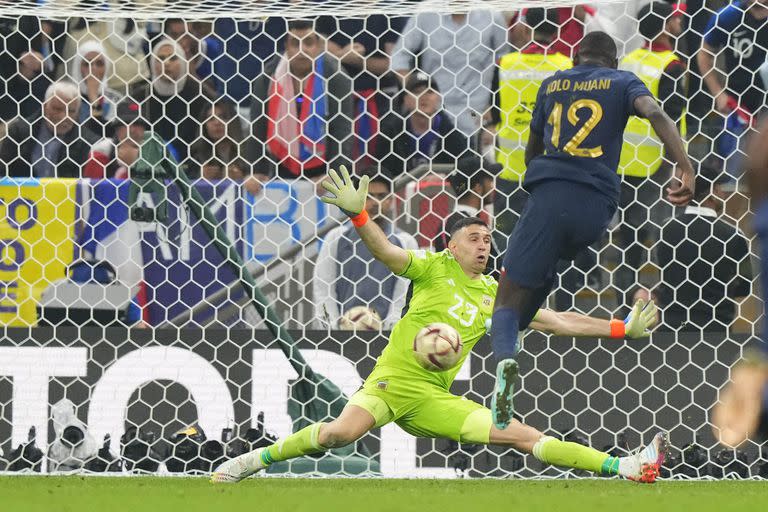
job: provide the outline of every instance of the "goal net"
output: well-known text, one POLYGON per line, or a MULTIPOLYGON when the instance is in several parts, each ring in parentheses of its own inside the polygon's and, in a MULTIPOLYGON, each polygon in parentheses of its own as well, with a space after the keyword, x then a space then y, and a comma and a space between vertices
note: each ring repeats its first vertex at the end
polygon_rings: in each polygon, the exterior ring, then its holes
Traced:
MULTIPOLYGON (((226 459, 337 414, 370 372, 407 300, 408 283, 377 265, 338 210, 320 201, 319 178, 340 165, 373 178, 368 210, 394 243, 408 249, 444 250, 446 222, 458 215, 480 217, 493 226, 495 254, 501 254, 525 203, 523 155, 538 86, 548 75, 568 67, 583 34, 602 29, 616 40, 620 67, 638 73, 680 129, 699 174, 697 206, 675 210, 662 196, 673 172, 654 133, 639 120, 631 120, 623 141, 621 206, 604 239, 562 266, 547 307, 622 319, 637 298, 656 301, 660 309, 659 326, 649 340, 570 339, 527 331, 522 337, 521 380, 514 404, 521 420, 544 432, 621 455, 664 428, 675 446, 665 473, 678 478, 768 475, 758 444, 725 451, 713 437, 710 416, 720 390, 757 331, 763 308, 757 297, 751 219, 743 175, 744 143, 765 103, 766 10, 707 0, 685 5, 641 0, 582 3, 471 1, 153 1, 20 1, 0 5, 0 275, 0 472, 204 473, 226 459)), ((466 477, 587 476, 548 468, 513 450, 413 437, 388 424, 347 448, 269 468, 274 473, 304 474, 466 477)), ((489 341, 482 340, 457 376, 452 392, 489 405, 494 373, 489 341)))

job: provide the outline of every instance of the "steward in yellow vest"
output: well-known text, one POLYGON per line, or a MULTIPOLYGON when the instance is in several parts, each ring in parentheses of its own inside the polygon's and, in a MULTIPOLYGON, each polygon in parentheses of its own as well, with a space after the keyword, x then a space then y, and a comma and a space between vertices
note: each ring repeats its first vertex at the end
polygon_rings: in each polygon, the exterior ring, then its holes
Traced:
MULTIPOLYGON (((646 39, 646 45, 625 56, 620 62, 619 69, 633 72, 640 78, 663 107, 666 113, 678 124, 682 137, 686 136, 685 110, 686 102, 686 66, 673 51, 674 38, 682 32, 682 18, 668 3, 654 2, 643 7, 638 14, 640 32, 646 39)), ((655 174, 663 163, 663 145, 647 120, 632 116, 627 124, 618 172, 626 177, 645 178, 655 174)))
POLYGON ((526 14, 526 24, 533 27, 533 41, 521 51, 510 53, 501 58, 497 69, 498 81, 494 83, 496 92, 495 107, 492 111, 492 118, 496 125, 497 139, 497 161, 503 168, 500 178, 517 183, 522 183, 525 172, 524 154, 529 134, 529 126, 538 90, 542 81, 557 71, 572 68, 571 58, 552 50, 551 45, 557 34, 556 12, 537 8, 528 10, 526 14))
MULTIPOLYGON (((623 306, 626 313, 640 282, 639 271, 649 259, 649 252, 645 241, 658 239, 654 223, 662 223, 661 219, 654 219, 655 212, 664 210, 654 207, 659 201, 659 191, 668 177, 669 166, 664 164, 662 144, 647 120, 631 116, 626 128, 618 172, 622 176, 620 202, 620 220, 617 244, 622 252, 623 263, 614 271, 615 283, 623 295, 623 306), (654 176, 662 167, 665 171, 654 176)), ((677 124, 685 139, 685 108, 687 103, 686 82, 686 66, 673 52, 675 39, 682 33, 683 19, 679 10, 668 3, 657 1, 642 7, 638 13, 639 31, 646 41, 644 47, 624 56, 618 68, 634 72, 639 77, 658 100, 663 109, 677 124)))
POLYGON ((553 43, 557 38, 559 21, 557 9, 530 8, 525 13, 525 24, 532 28, 532 42, 520 51, 508 54, 501 58, 495 72, 492 87, 494 99, 490 114, 490 121, 484 126, 496 134, 496 160, 503 168, 496 182, 496 194, 494 200, 494 210, 496 217, 496 228, 493 234, 501 251, 506 247, 508 236, 512 231, 526 202, 528 194, 522 188, 525 171, 524 155, 529 135, 529 127, 538 91, 543 80, 557 71, 572 68, 572 62, 569 57, 557 52, 553 43))

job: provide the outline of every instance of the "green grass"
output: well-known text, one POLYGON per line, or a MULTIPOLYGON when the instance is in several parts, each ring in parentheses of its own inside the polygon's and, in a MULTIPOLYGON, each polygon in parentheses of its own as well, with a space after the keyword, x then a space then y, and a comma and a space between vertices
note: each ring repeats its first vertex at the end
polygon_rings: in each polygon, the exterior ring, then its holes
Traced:
POLYGON ((661 482, 651 486, 616 480, 544 481, 500 480, 410 480, 360 479, 300 479, 268 478, 252 479, 236 485, 214 486, 202 478, 171 478, 141 477, 129 478, 0 476, 0 512, 140 512, 147 511, 180 512, 212 511, 219 512, 241 511, 258 512, 281 511, 299 512, 303 511, 366 512, 388 511, 443 512, 458 510, 470 512, 517 512, 521 511, 562 512, 569 510, 624 512, 660 512, 753 511, 768 510, 768 482, 661 482))

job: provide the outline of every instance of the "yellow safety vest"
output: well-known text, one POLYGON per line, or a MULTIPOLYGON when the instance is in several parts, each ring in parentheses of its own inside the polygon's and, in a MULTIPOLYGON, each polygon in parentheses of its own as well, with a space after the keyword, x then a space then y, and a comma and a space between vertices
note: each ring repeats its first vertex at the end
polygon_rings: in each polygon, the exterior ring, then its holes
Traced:
POLYGON ((543 54, 534 54, 515 52, 503 56, 499 64, 500 112, 501 121, 497 128, 497 162, 504 167, 500 177, 510 181, 522 181, 525 173, 524 152, 528 141, 530 124, 538 90, 543 80, 558 71, 572 68, 572 59, 559 53, 543 54))
MULTIPOLYGON (((653 175, 660 168, 664 151, 663 145, 648 121, 642 118, 631 116, 624 132, 624 140, 618 172, 623 175, 637 177, 647 177, 653 175)), ((641 48, 634 51, 623 58, 619 66, 620 69, 630 71, 636 74, 648 88, 654 97, 658 98, 659 84, 664 71, 669 64, 679 59, 672 51, 655 52, 645 48, 641 48)), ((686 133, 685 112, 683 112, 680 124, 681 134, 684 138, 686 133)))

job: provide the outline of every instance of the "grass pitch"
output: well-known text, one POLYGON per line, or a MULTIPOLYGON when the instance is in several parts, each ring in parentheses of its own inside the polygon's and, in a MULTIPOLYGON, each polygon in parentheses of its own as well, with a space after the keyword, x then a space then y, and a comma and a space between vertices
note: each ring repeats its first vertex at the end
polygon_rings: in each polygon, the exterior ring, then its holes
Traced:
POLYGON ((652 512, 667 511, 688 512, 768 510, 768 482, 661 482, 650 486, 615 480, 572 480, 536 481, 504 480, 401 480, 367 479, 301 479, 269 478, 251 479, 236 485, 214 486, 204 478, 112 477, 80 477, 0 476, 0 512, 195 512, 200 511, 233 512, 309 511, 314 512, 335 511, 374 512, 383 511, 444 512, 456 510, 471 512, 517 512, 522 511, 553 512, 578 511, 652 512))

